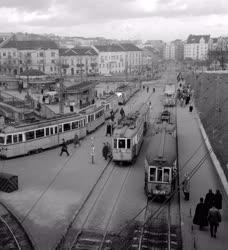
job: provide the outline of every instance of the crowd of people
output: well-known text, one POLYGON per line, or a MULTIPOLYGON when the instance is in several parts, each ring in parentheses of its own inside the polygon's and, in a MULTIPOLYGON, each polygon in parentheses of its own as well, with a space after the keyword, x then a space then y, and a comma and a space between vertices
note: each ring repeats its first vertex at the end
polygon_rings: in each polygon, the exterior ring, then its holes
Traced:
POLYGON ((211 189, 210 189, 206 195, 205 198, 201 197, 199 202, 196 207, 195 212, 193 219, 193 224, 198 225, 200 230, 203 230, 204 227, 210 226, 210 236, 216 238, 217 229, 221 220, 221 215, 220 211, 222 208, 222 195, 220 191, 216 189, 216 193, 213 193, 211 189))
POLYGON ((178 88, 177 91, 177 101, 178 99, 181 107, 185 107, 185 106, 189 105, 189 111, 192 112, 193 110, 192 102, 193 94, 193 90, 191 90, 190 85, 182 85, 182 83, 180 83, 178 88))

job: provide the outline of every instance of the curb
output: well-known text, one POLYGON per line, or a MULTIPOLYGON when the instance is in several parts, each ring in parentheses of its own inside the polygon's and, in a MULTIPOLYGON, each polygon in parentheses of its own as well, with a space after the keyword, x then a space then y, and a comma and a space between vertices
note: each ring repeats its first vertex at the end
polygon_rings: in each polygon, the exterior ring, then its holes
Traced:
POLYGON ((197 121, 201 132, 201 134, 205 142, 206 147, 208 151, 212 149, 212 151, 210 154, 211 159, 214 166, 219 177, 226 195, 228 196, 228 182, 227 180, 224 172, 219 161, 218 162, 217 156, 216 156, 212 147, 209 139, 204 128, 199 116, 198 110, 197 110, 195 106, 195 108, 197 117, 196 118, 197 121))

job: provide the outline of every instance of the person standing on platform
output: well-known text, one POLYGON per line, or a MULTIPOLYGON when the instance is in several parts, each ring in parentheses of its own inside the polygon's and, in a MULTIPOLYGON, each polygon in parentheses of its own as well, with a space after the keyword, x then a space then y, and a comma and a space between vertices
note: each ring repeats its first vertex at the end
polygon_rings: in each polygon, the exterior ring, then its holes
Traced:
POLYGON ((203 198, 200 198, 200 202, 197 204, 194 217, 193 220, 193 224, 198 225, 199 225, 199 229, 202 230, 204 226, 208 226, 207 215, 207 210, 203 201, 203 198))
POLYGON ((183 189, 184 197, 186 198, 183 198, 187 201, 189 200, 190 196, 190 179, 187 173, 185 174, 185 178, 183 182, 183 189))
POLYGON ((216 194, 214 196, 214 202, 215 208, 219 209, 218 210, 222 209, 222 198, 223 200, 221 192, 218 190, 216 190, 216 194))
POLYGON ((212 209, 212 207, 214 203, 214 194, 210 188, 207 194, 206 194, 204 202, 207 208, 207 213, 211 207, 212 209))
POLYGON ((62 138, 63 143, 62 141, 62 146, 60 155, 61 157, 63 152, 64 152, 68 155, 66 156, 69 156, 69 151, 68 153, 67 145, 64 138, 63 140, 62 138))
POLYGON ((216 238, 217 228, 218 227, 220 222, 221 222, 221 215, 218 209, 217 210, 213 204, 212 207, 209 211, 208 214, 208 220, 210 227, 210 231, 211 237, 212 237, 216 238))

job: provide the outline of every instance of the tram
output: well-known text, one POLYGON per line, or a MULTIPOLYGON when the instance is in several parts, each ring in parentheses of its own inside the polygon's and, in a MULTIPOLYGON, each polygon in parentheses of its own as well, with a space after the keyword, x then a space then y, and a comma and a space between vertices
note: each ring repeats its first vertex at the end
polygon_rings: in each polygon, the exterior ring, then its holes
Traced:
POLYGON ((161 197, 165 197, 169 196, 174 188, 176 179, 177 169, 177 144, 176 137, 171 133, 164 128, 162 131, 152 136, 146 155, 145 160, 145 171, 144 188, 146 196, 149 198, 156 196, 161 197))
POLYGON ((1 129, 0 134, 0 147, 1 145, 0 157, 5 158, 9 158, 17 156, 35 153, 43 151, 45 149, 57 146, 61 144, 63 138, 67 141, 73 139, 76 133, 80 139, 86 136, 86 116, 74 113, 75 114, 67 114, 63 116, 58 115, 57 117, 52 118, 38 121, 31 123, 21 123, 12 125, 1 129))
POLYGON ((128 162, 132 164, 138 155, 143 141, 143 137, 146 132, 149 120, 149 106, 146 104, 144 104, 139 111, 130 114, 125 117, 121 120, 119 122, 118 126, 114 129, 112 143, 112 151, 113 161, 117 163, 128 162))
POLYGON ((136 92, 140 90, 140 86, 141 86, 139 82, 135 82, 133 83, 132 83, 127 86, 122 86, 117 89, 117 92, 116 90, 119 99, 118 102, 119 105, 125 105, 129 100, 136 92))
POLYGON ((176 104, 176 89, 174 84, 169 84, 165 86, 164 94, 163 105, 166 107, 174 107, 176 104))
POLYGON ((175 136, 176 136, 176 121, 175 116, 171 110, 168 110, 166 109, 161 112, 153 125, 155 134, 156 133, 158 133, 165 129, 165 130, 169 132, 175 136))
POLYGON ((105 122, 105 107, 102 105, 98 107, 95 105, 91 105, 87 107, 79 111, 81 112, 78 112, 86 117, 86 130, 87 134, 88 134, 94 131, 105 122))
POLYGON ((118 104, 118 98, 116 94, 111 94, 113 95, 106 95, 100 98, 99 99, 97 103, 98 103, 98 106, 104 106, 104 109, 105 119, 109 119, 110 117, 110 112, 113 111, 114 113, 118 112, 119 107, 118 104))

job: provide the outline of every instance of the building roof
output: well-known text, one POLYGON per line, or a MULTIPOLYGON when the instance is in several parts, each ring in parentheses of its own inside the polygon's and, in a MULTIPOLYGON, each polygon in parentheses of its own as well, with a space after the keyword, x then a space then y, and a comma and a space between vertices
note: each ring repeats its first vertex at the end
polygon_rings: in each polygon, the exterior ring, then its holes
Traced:
POLYGON ((19 50, 24 50, 49 49, 58 49, 58 47, 56 43, 54 41, 50 40, 32 40, 24 41, 10 40, 1 46, 3 47, 1 48, 15 48, 19 50))
POLYGON ((188 39, 187 40, 187 44, 192 44, 199 43, 201 38, 204 38, 206 44, 207 42, 208 44, 210 37, 210 35, 189 35, 188 39))
POLYGON ((45 73, 39 70, 33 69, 29 69, 27 70, 26 70, 22 73, 19 75, 24 76, 45 76, 45 73))
POLYGON ((86 81, 82 82, 78 84, 72 85, 66 88, 68 92, 73 92, 77 91, 75 92, 82 90, 80 91, 84 91, 86 89, 90 89, 95 87, 96 83, 97 82, 89 81, 86 81))
POLYGON ((116 44, 111 44, 113 45, 96 45, 94 46, 98 51, 103 52, 118 52, 125 51, 124 48, 123 49, 120 45, 116 44))
POLYGON ((120 46, 126 51, 140 51, 142 50, 135 45, 131 43, 121 43, 120 46))
POLYGON ((84 55, 93 56, 98 55, 97 53, 93 48, 85 46, 81 46, 83 47, 77 47, 70 49, 61 49, 59 50, 60 56, 86 56, 84 55))

